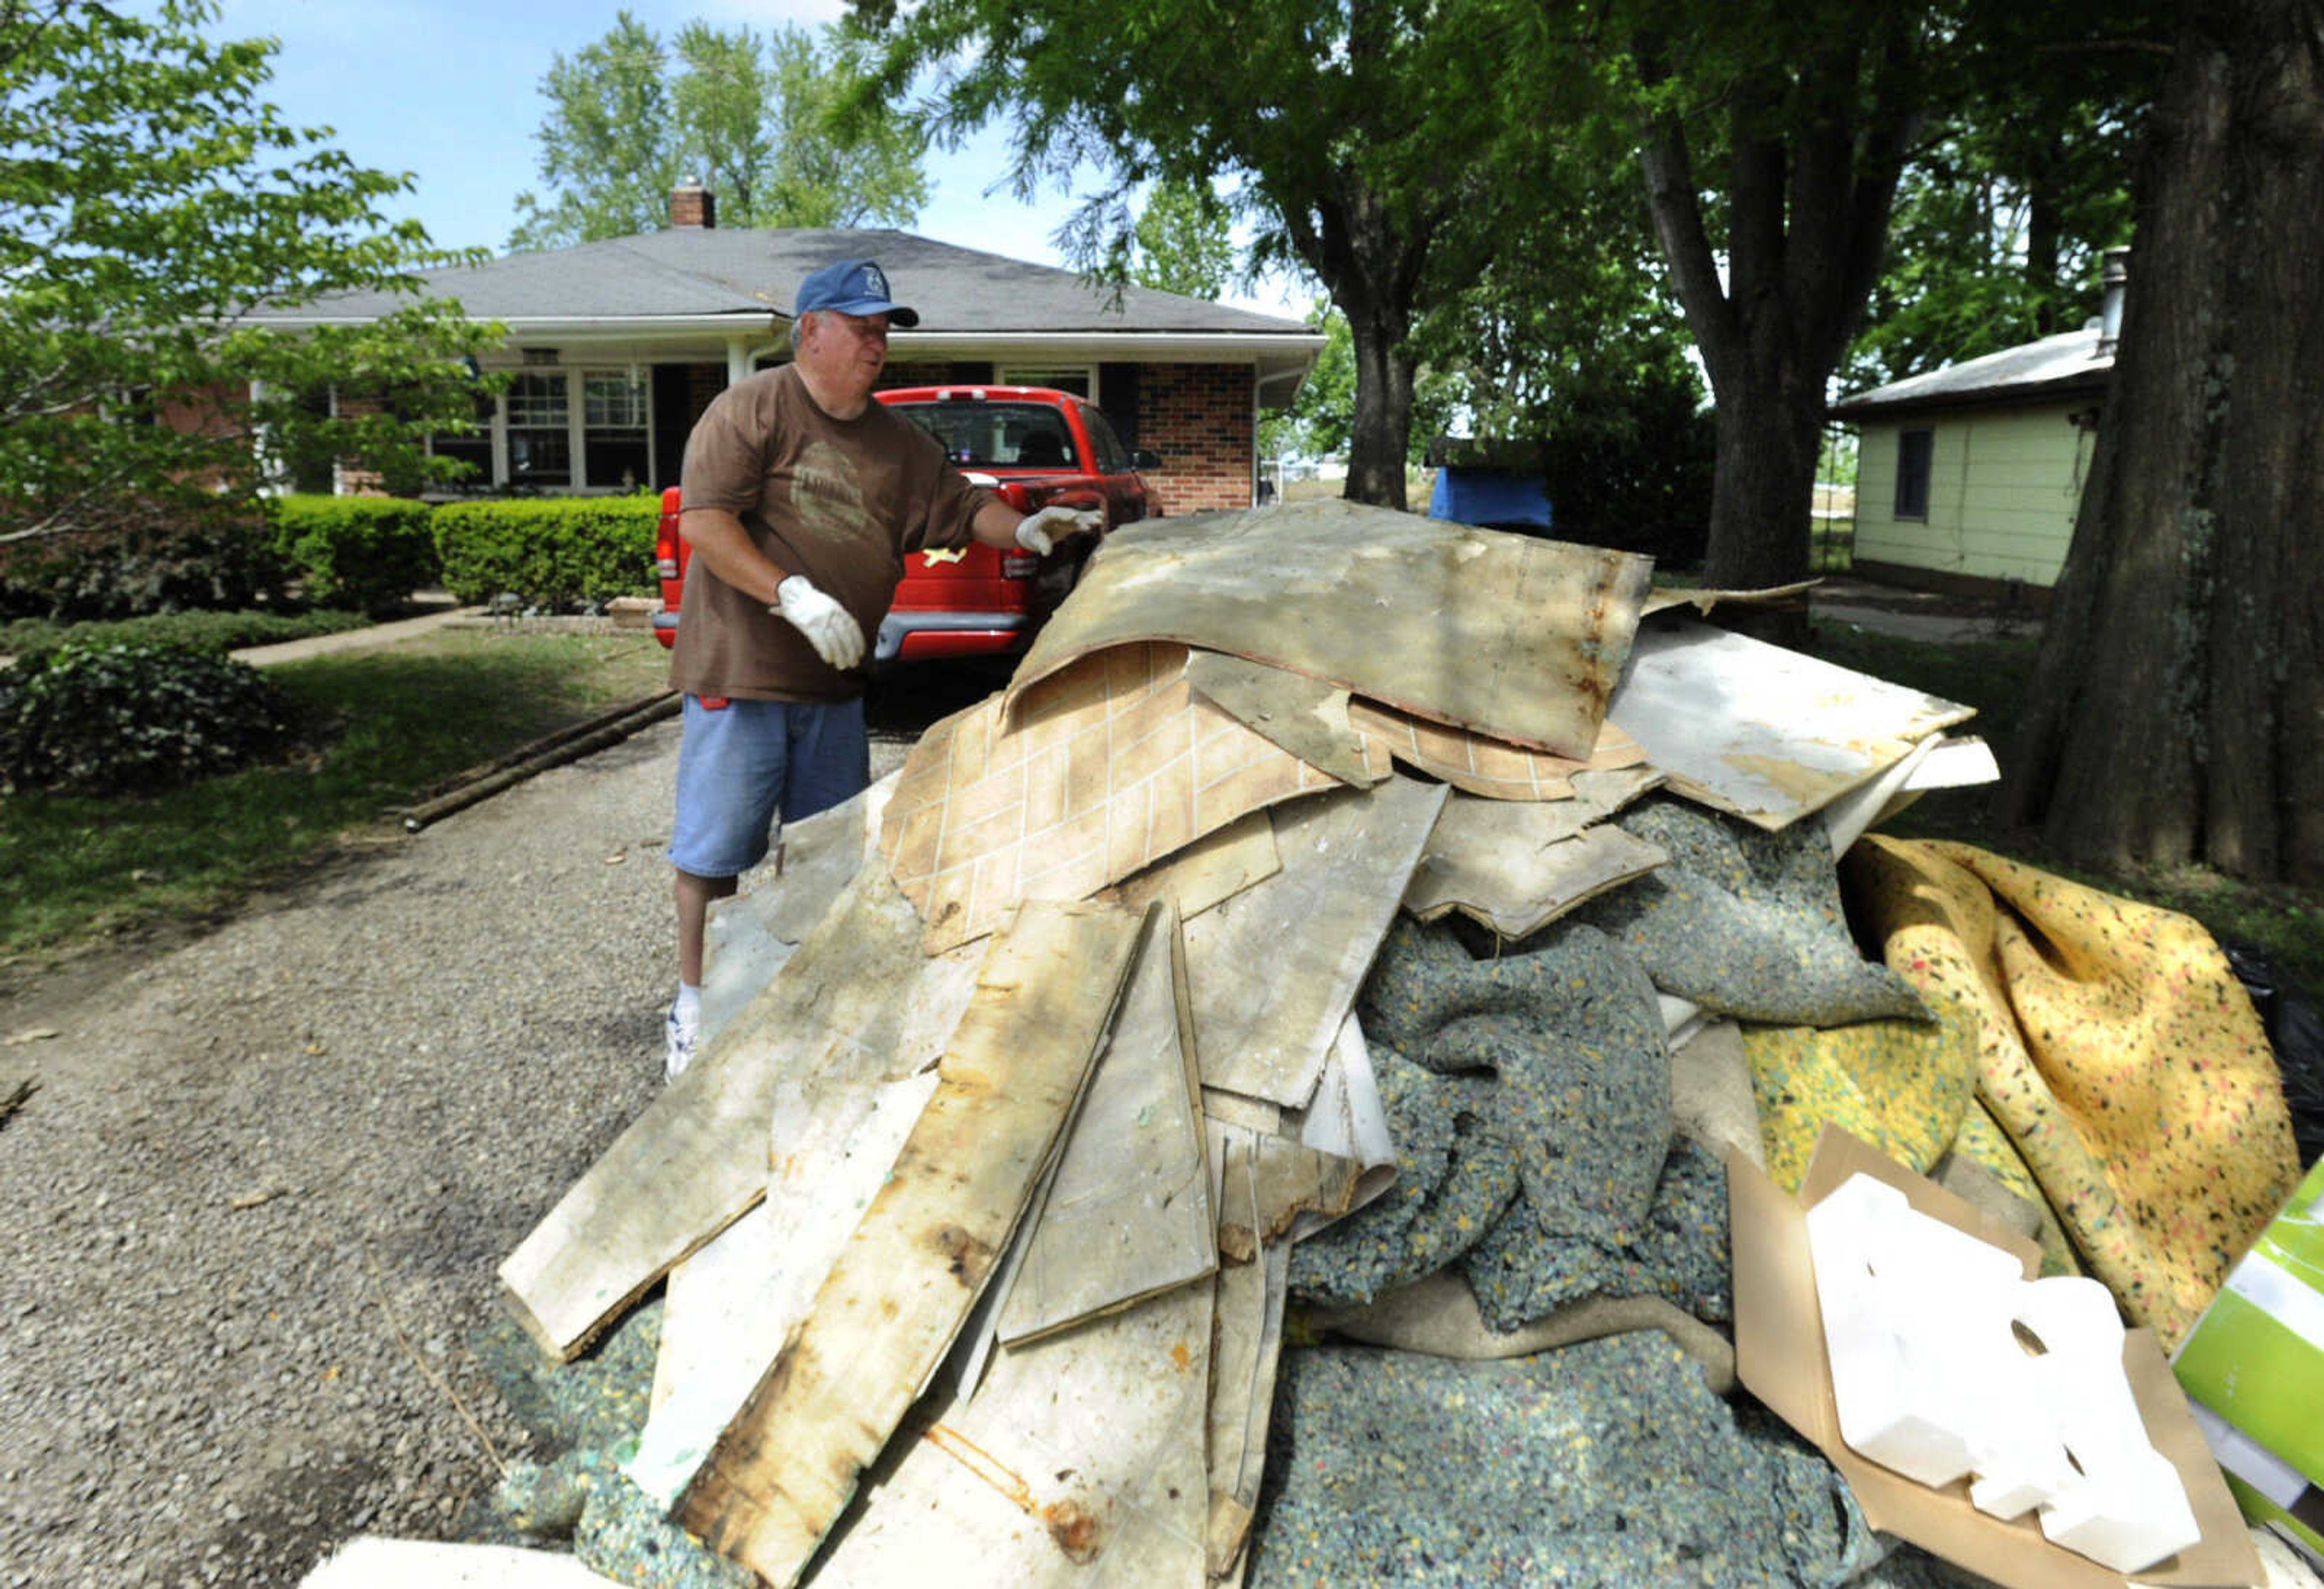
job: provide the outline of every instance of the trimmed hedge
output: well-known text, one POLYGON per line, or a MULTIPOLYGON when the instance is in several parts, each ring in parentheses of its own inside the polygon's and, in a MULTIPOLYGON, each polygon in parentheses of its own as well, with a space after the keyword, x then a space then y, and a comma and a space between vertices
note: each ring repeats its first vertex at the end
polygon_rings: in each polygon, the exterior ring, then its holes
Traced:
POLYGON ((0 792, 37 788, 73 794, 135 793, 177 785, 232 770, 286 747, 295 736, 295 714, 286 697, 255 668, 225 658, 166 645, 72 643, 0 668, 0 792))
POLYGON ((296 614, 246 610, 235 611, 194 611, 161 614, 142 618, 67 625, 43 620, 23 620, 0 624, 0 655, 23 660, 53 652, 68 643, 91 647, 115 644, 169 646, 219 657, 243 648, 344 631, 364 626, 368 621, 363 613, 342 610, 317 610, 296 614))
POLYGON ((67 534, 0 548, 0 618, 46 618, 61 621, 113 620, 177 611, 251 608, 263 602, 279 605, 289 570, 277 552, 272 530, 256 514, 192 526, 157 522, 131 528, 67 534))
POLYGON ((461 602, 475 605, 511 592, 532 606, 553 609, 602 602, 621 595, 650 594, 656 587, 654 538, 660 501, 658 494, 638 496, 467 501, 444 504, 433 515, 434 535, 445 585, 461 602))
POLYGON ((319 607, 354 609, 377 616, 402 608, 413 592, 435 584, 440 575, 429 503, 413 500, 380 496, 288 495, 269 501, 268 511, 278 553, 303 580, 305 600, 319 607))

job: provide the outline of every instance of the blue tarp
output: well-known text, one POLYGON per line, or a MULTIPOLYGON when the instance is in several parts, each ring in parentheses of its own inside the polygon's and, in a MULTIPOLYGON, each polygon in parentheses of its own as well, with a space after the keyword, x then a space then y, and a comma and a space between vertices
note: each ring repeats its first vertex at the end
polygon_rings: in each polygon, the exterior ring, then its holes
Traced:
POLYGON ((1445 465, 1437 470, 1429 509, 1431 518, 1480 526, 1529 526, 1545 529, 1552 526, 1552 510, 1539 473, 1445 465))

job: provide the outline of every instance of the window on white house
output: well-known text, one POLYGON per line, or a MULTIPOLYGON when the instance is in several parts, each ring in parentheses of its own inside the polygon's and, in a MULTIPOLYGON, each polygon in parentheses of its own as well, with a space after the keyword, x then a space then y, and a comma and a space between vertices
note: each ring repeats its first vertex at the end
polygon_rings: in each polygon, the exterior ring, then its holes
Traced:
POLYGON ((1093 365, 1001 365, 995 368, 994 381, 997 385, 1049 388, 1092 400, 1097 396, 1096 371, 1093 365))
POLYGON ((1896 519, 1928 519, 1933 433, 1930 430, 1905 430, 1899 433, 1896 475, 1893 515, 1896 519))
POLYGON ((522 372, 512 377, 504 399, 507 424, 509 483, 521 486, 565 486, 572 483, 571 448, 567 378, 563 372, 541 373, 522 372))
POLYGON ((584 485, 636 490, 649 481, 650 473, 649 384, 622 372, 590 372, 583 373, 584 485))
POLYGON ((493 482, 493 424, 497 410, 494 400, 488 395, 479 395, 473 400, 474 429, 465 434, 431 433, 428 448, 434 456, 456 459, 471 465, 471 472, 449 488, 466 491, 490 488, 493 482))

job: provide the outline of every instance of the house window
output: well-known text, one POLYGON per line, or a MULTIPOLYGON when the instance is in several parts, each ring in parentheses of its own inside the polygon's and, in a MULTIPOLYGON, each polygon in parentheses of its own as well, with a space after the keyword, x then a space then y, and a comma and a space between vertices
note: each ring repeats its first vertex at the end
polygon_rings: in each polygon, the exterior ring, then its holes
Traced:
POLYGON ((1006 365, 995 367, 994 383, 1002 385, 1048 388, 1064 391, 1086 399, 1094 400, 1097 390, 1095 367, 1084 365, 1006 365))
POLYGON ((590 372, 583 374, 584 485, 638 490, 650 476, 649 388, 645 381, 621 372, 590 372))
POLYGON ((561 374, 519 373, 512 378, 505 396, 509 482, 521 487, 566 486, 572 483, 569 410, 566 376, 561 374))
POLYGON ((485 394, 473 398, 474 429, 462 435, 438 431, 429 435, 429 450, 433 456, 455 459, 469 464, 471 472, 451 485, 451 489, 464 491, 489 488, 493 481, 493 423, 497 410, 493 399, 485 394))
POLYGON ((1897 463, 1893 516, 1898 519, 1925 520, 1928 517, 1933 433, 1930 430, 1906 430, 1899 433, 1897 463))

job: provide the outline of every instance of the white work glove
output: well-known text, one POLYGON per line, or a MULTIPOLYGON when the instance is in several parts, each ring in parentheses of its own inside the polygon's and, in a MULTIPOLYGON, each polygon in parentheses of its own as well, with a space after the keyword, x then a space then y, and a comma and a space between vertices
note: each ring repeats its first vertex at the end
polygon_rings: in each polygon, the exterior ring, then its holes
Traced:
POLYGON ((853 668, 862 659, 865 649, 862 629, 844 607, 817 588, 804 575, 793 574, 783 579, 778 586, 778 601, 768 611, 796 626, 826 664, 840 671, 853 668))
POLYGON ((1053 551, 1056 540, 1079 534, 1094 533, 1102 524, 1102 515, 1094 510, 1074 510, 1060 506, 1047 506, 1023 519, 1016 528, 1015 537, 1021 548, 1045 557, 1053 551))

